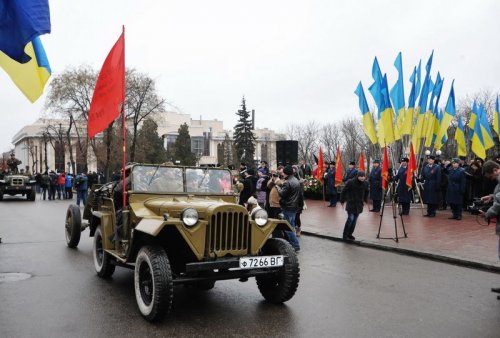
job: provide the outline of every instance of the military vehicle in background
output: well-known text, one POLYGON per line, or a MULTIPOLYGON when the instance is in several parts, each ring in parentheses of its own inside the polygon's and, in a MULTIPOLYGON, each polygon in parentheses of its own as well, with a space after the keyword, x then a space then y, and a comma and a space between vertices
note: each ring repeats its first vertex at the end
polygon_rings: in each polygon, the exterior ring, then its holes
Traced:
POLYGON ((35 190, 36 181, 30 176, 18 171, 18 165, 22 163, 20 160, 16 159, 14 153, 11 153, 10 157, 7 161, 7 165, 10 169, 2 175, 4 177, 0 177, 0 201, 4 201, 3 200, 4 195, 8 195, 12 196, 19 195, 26 196, 27 200, 31 201, 35 201, 36 197, 36 188, 35 190))
POLYGON ((292 298, 298 288, 300 271, 298 258, 294 249, 285 239, 280 238, 284 231, 293 230, 286 220, 268 218, 267 212, 261 209, 251 214, 242 206, 237 203, 238 196, 233 190, 231 172, 223 169, 134 164, 126 170, 126 204, 123 209, 122 182, 93 186, 83 213, 83 220, 78 206, 72 204, 67 208, 65 227, 67 245, 73 249, 79 244, 81 232, 88 227, 93 238, 93 259, 96 272, 99 277, 108 278, 114 273, 116 266, 134 269, 135 298, 141 315, 150 321, 159 321, 171 310, 175 285, 182 285, 202 290, 211 290, 217 280, 235 279, 244 282, 253 277, 262 296, 270 303, 280 304, 292 298))

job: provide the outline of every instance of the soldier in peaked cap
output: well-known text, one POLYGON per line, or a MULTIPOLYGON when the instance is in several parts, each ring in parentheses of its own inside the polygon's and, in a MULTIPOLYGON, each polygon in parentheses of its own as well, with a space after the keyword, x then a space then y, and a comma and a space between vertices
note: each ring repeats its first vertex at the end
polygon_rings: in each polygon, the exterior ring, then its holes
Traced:
POLYGON ((346 182, 353 178, 355 178, 358 172, 358 171, 355 167, 356 163, 354 161, 350 161, 352 162, 349 162, 348 169, 343 178, 343 182, 346 182))
POLYGON ((439 200, 438 198, 441 186, 441 167, 435 163, 435 155, 430 155, 427 160, 428 164, 423 167, 421 176, 421 180, 424 182, 423 187, 424 190, 423 195, 423 200, 426 205, 427 203, 427 213, 425 217, 436 217, 436 211, 439 200))
POLYGON ((324 177, 326 188, 326 192, 328 195, 330 199, 330 203, 329 203, 328 207, 336 207, 338 196, 337 189, 335 186, 335 176, 336 172, 335 163, 336 162, 332 161, 327 164, 329 164, 327 169, 324 175, 324 177))
POLYGON ((395 182, 397 182, 397 186, 396 190, 398 198, 398 202, 402 208, 402 215, 409 215, 410 207, 410 203, 412 198, 411 191, 406 184, 407 170, 409 159, 404 156, 401 160, 401 164, 399 169, 397 173, 394 178, 395 182))

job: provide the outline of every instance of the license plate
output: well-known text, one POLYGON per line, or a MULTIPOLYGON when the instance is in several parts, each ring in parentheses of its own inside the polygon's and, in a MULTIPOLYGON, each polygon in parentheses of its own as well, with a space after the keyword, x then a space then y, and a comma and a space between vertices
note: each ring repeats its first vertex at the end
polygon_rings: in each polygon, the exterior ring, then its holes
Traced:
POLYGON ((266 256, 244 257, 239 258, 239 267, 242 269, 265 268, 268 267, 276 267, 283 266, 284 262, 284 255, 278 255, 274 256, 266 256))

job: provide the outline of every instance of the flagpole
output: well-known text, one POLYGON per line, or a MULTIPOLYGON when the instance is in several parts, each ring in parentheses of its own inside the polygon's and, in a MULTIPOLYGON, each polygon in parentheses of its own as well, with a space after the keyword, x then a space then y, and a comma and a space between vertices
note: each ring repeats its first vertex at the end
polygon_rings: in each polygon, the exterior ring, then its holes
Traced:
POLYGON ((125 108, 124 110, 125 102, 125 70, 125 28, 123 24, 122 28, 123 40, 123 78, 124 80, 122 88, 122 105, 121 109, 122 117, 122 174, 122 180, 123 178, 122 187, 122 204, 123 210, 125 210, 126 204, 126 168, 125 170, 126 164, 126 125, 125 108))

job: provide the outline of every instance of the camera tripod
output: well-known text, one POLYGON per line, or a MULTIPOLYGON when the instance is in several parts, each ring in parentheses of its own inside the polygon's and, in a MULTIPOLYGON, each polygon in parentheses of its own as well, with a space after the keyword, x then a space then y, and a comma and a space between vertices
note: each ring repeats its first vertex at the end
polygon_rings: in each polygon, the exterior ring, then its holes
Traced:
POLYGON ((393 182, 389 182, 389 186, 384 193, 380 216, 379 229, 376 238, 379 239, 392 239, 396 242, 399 242, 399 239, 397 226, 397 215, 399 214, 404 234, 404 238, 408 238, 405 228, 404 221, 402 215, 402 211, 401 206, 397 204, 395 192, 396 188, 394 180, 393 182), (393 219, 394 221, 395 237, 380 237, 381 228, 384 214, 385 211, 386 197, 389 196, 390 203, 391 203, 393 219))

